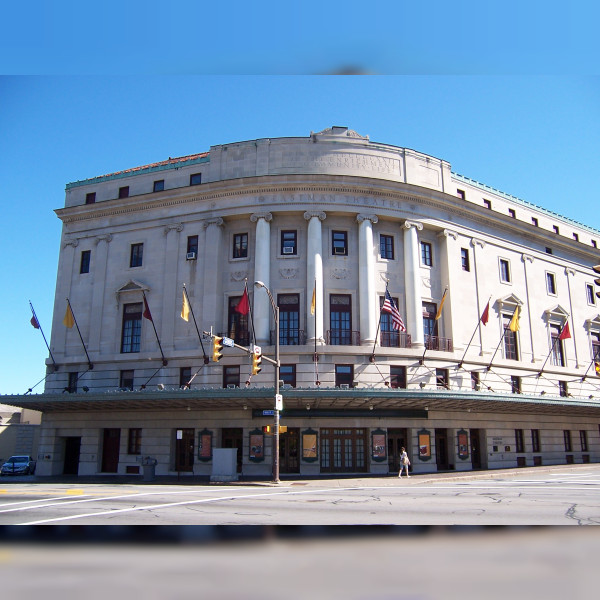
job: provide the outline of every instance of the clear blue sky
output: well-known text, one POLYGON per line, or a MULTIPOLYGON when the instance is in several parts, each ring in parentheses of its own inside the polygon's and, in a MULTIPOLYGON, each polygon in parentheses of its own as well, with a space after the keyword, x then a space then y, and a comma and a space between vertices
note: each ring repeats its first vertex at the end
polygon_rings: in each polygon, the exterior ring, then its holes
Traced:
POLYGON ((515 13, 475 4, 476 12, 468 11, 467 4, 429 3, 428 10, 407 7, 405 2, 376 2, 367 15, 364 4, 347 2, 343 14, 324 6, 314 19, 306 7, 287 5, 263 20, 248 4, 232 2, 210 9, 176 0, 160 13, 149 10, 149 2, 129 1, 90 9, 78 2, 62 2, 36 13, 29 3, 3 7, 6 26, 0 42, 0 198, 3 217, 0 316, 0 394, 23 393, 44 377, 47 352, 41 334, 30 326, 30 299, 48 337, 50 333, 61 226, 53 211, 63 206, 65 183, 209 149, 211 145, 263 137, 304 136, 333 125, 348 126, 375 141, 411 148, 448 161, 457 172, 600 230, 600 150, 600 84, 595 16, 588 12, 579 20, 579 1, 559 13, 535 11, 543 5, 536 1, 515 13), (315 75, 343 70, 378 74, 357 76, 315 75), (237 17, 219 27, 235 6, 237 17), (176 12, 186 3, 189 13, 176 12))

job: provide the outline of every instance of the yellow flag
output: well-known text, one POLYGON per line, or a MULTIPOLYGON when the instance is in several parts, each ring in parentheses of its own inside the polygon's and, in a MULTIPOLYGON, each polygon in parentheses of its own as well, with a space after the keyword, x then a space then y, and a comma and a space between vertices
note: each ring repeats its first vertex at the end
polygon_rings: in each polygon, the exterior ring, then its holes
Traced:
POLYGON ((446 288, 443 295, 437 312, 435 318, 435 320, 439 320, 442 314, 442 311, 444 303, 446 299, 448 290, 446 288))
POLYGON ((187 298, 185 291, 183 291, 183 296, 181 314, 181 318, 186 321, 189 321, 190 306, 188 301, 187 298))
POLYGON ((520 327, 519 320, 519 314, 520 308, 521 307, 517 306, 514 313, 512 318, 509 324, 509 330, 513 332, 515 332, 519 331, 520 327))
POLYGON ((74 317, 69 303, 67 303, 67 307, 65 315, 63 319, 63 324, 68 328, 72 328, 74 324, 74 317))
POLYGON ((316 302, 316 287, 314 287, 313 290, 311 305, 310 312, 311 312, 311 316, 315 314, 316 302))

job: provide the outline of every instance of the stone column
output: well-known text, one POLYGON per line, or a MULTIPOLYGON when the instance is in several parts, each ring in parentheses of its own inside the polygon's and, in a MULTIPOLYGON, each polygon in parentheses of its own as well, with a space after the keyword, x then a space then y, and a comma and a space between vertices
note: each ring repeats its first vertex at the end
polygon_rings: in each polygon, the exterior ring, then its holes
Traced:
MULTIPOLYGON (((254 281, 262 281, 271 292, 276 303, 276 296, 270 285, 270 265, 271 261, 270 242, 270 223, 273 218, 271 212, 253 213, 250 218, 252 222, 256 223, 255 238, 255 255, 254 280, 247 283, 252 291, 254 281)), ((267 294, 262 292, 254 295, 253 316, 254 327, 256 336, 256 343, 261 346, 270 344, 270 324, 272 312, 271 304, 267 294)))
MULTIPOLYGON (((453 310, 453 295, 450 289, 450 281, 451 273, 456 271, 461 259, 457 246, 458 233, 452 230, 444 229, 437 236, 440 241, 440 262, 441 286, 439 298, 443 297, 444 290, 448 287, 448 293, 440 320, 439 336, 454 340, 455 345, 456 343, 454 331, 460 331, 460 328, 454 328, 454 317, 459 318, 453 310)), ((459 307, 460 305, 460 290, 457 290, 456 300, 459 307)))
POLYGON ((419 349, 424 348, 424 336, 422 306, 419 253, 419 247, 417 231, 421 231, 424 227, 421 223, 409 221, 404 221, 404 261, 407 319, 407 332, 411 335, 412 347, 419 349))
POLYGON ((378 217, 374 215, 358 214, 356 219, 359 224, 359 291, 360 325, 361 344, 370 346, 374 344, 377 328, 377 316, 378 308, 375 303, 377 299, 374 280, 375 264, 373 237, 373 230, 372 226, 378 222, 378 217))
POLYGON ((324 321, 323 289, 322 230, 321 222, 326 219, 326 213, 319 211, 308 211, 304 213, 304 218, 308 221, 307 244, 307 278, 306 293, 307 319, 306 328, 308 344, 324 343, 324 331, 323 327, 324 321), (313 291, 315 289, 315 314, 311 316, 311 307, 313 291))
MULTIPOLYGON (((477 307, 477 313, 481 316, 487 304, 487 301, 481 298, 480 295, 479 283, 478 268, 480 258, 478 257, 479 252, 476 248, 484 249, 486 245, 486 241, 474 238, 470 242, 473 249, 473 265, 475 277, 475 283, 477 307)), ((480 351, 479 355, 483 357, 484 351, 482 327, 478 327, 478 334, 480 347, 480 351)), ((491 303, 491 298, 489 300, 491 303)))
MULTIPOLYGON (((221 333, 227 329, 222 317, 223 309, 223 298, 220 275, 217 271, 219 265, 228 259, 224 257, 222 247, 222 230, 224 223, 223 218, 217 217, 204 221, 203 225, 206 230, 204 251, 203 255, 204 259, 204 293, 202 298, 201 317, 195 312, 200 328, 208 330, 212 325, 214 333, 221 333)), ((189 298, 192 303, 193 298, 189 298)))
MULTIPOLYGON (((526 298, 525 302, 527 307, 527 321, 530 335, 531 353, 531 362, 536 363, 533 331, 531 325, 532 321, 531 308, 530 295, 528 279, 528 273, 527 264, 533 264, 534 260, 533 256, 524 253, 521 258, 524 266, 524 275, 526 294, 526 298)), ((521 352, 521 356, 523 359, 523 352, 521 352)))
POLYGON ((96 246, 96 251, 92 257, 93 265, 93 287, 91 309, 91 313, 93 317, 90 327, 90 333, 89 352, 100 352, 101 336, 103 329, 103 321, 104 295, 106 284, 106 273, 108 258, 108 248, 109 244, 112 240, 112 234, 98 235, 95 240, 96 246))
POLYGON ((168 350, 173 350, 174 346, 174 334, 175 320, 181 311, 176 308, 177 301, 181 302, 181 293, 176 294, 177 284, 178 266, 180 259, 180 234, 183 230, 183 223, 173 223, 165 226, 163 232, 166 238, 166 246, 163 287, 161 303, 162 307, 161 311, 156 310, 161 316, 160 321, 161 325, 160 332, 161 344, 168 360, 168 350))

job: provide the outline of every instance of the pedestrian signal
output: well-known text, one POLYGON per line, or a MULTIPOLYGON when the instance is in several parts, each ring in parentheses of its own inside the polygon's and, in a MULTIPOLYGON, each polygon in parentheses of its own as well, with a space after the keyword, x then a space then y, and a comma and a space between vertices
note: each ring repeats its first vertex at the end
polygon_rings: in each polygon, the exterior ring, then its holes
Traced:
POLYGON ((213 341, 213 353, 212 358, 214 362, 218 362, 222 357, 221 351, 223 347, 222 341, 223 339, 222 337, 214 336, 213 341))
POLYGON ((263 429, 263 433, 268 435, 273 433, 273 426, 271 425, 266 425, 261 429, 263 429))
POLYGON ((279 428, 279 432, 282 433, 287 433, 288 427, 284 425, 280 425, 279 428))
POLYGON ((253 353, 252 356, 252 367, 251 374, 253 375, 257 375, 261 370, 261 366, 262 356, 261 354, 253 353))

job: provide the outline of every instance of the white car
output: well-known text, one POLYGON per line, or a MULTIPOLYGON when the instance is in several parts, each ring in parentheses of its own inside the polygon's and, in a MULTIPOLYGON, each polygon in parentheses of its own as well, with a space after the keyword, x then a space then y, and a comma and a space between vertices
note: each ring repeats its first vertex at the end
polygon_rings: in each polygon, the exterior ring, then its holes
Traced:
POLYGON ((36 462, 31 456, 21 455, 16 455, 9 458, 0 468, 0 475, 34 474, 36 466, 36 462))

